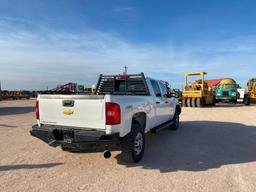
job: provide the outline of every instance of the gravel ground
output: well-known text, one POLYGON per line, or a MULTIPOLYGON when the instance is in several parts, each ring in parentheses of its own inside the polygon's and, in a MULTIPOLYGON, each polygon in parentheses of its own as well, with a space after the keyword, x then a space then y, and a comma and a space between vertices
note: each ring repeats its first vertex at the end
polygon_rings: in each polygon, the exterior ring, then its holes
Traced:
POLYGON ((137 164, 127 164, 120 162, 120 151, 113 151, 111 159, 105 160, 101 152, 95 153, 73 153, 65 152, 58 148, 49 147, 41 141, 28 135, 30 128, 35 123, 34 106, 35 100, 24 100, 20 101, 0 101, 0 191, 65 191, 172 191, 180 192, 185 191, 195 192, 218 191, 233 192, 256 191, 256 155, 255 151, 256 145, 256 106, 230 105, 224 105, 211 108, 184 108, 181 117, 181 128, 176 132, 164 130, 156 134, 146 134, 146 147, 143 160, 137 164))

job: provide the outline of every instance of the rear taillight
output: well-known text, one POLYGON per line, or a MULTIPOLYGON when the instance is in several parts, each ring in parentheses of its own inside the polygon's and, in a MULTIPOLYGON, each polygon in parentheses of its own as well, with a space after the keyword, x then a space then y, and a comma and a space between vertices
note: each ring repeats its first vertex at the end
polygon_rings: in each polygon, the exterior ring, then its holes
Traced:
POLYGON ((119 105, 115 103, 107 102, 106 105, 106 125, 113 125, 120 124, 121 120, 120 106, 119 105))
POLYGON ((36 119, 39 120, 40 119, 39 108, 39 101, 37 99, 36 104, 36 119))

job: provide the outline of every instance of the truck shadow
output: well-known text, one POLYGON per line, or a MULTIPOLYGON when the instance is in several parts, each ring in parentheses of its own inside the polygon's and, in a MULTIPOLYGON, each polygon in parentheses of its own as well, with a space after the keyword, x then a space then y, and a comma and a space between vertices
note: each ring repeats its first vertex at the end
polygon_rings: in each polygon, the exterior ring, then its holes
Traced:
POLYGON ((0 165, 0 172, 3 171, 19 170, 22 169, 35 169, 50 168, 61 165, 63 165, 63 163, 48 163, 46 164, 25 164, 9 165, 0 165))
POLYGON ((0 107, 0 116, 4 116, 13 115, 23 114, 33 112, 35 111, 35 107, 29 106, 23 106, 19 107, 0 107))
POLYGON ((140 167, 146 169, 158 169, 162 172, 173 172, 181 170, 186 171, 204 171, 206 170, 220 167, 224 165, 247 163, 256 161, 256 155, 255 151, 256 143, 256 126, 247 126, 242 124, 225 122, 205 121, 192 121, 190 122, 182 122, 179 130, 175 132, 164 130, 155 135, 149 134, 146 137, 146 146, 144 156, 141 162, 134 164, 123 163, 120 159, 120 154, 116 156, 118 163, 130 167, 140 167))

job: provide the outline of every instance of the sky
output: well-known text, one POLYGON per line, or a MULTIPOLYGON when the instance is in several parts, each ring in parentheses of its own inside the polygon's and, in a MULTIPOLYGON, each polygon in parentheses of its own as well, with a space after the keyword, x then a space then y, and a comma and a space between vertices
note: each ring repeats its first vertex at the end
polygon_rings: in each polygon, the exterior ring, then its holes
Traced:
POLYGON ((183 73, 190 71, 207 71, 207 79, 231 77, 235 79, 240 85, 245 86, 248 79, 256 76, 256 0, 160 0, 156 1, 148 0, 53 0, 0 0, 0 80, 2 84, 2 89, 18 90, 22 89, 33 90, 43 90, 47 87, 54 88, 58 84, 73 82, 89 87, 97 81, 99 74, 118 74, 123 72, 123 67, 128 66, 128 73, 137 73, 144 72, 146 76, 168 81, 173 88, 181 88, 183 83, 183 73))

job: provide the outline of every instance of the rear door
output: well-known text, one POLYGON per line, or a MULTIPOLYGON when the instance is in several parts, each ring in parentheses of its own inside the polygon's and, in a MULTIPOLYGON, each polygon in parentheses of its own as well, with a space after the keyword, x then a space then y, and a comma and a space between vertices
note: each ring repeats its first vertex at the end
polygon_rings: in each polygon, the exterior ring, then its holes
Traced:
POLYGON ((174 97, 171 97, 169 93, 168 92, 166 85, 163 85, 165 84, 159 81, 159 85, 161 90, 162 98, 162 100, 164 104, 164 118, 165 122, 171 120, 173 117, 175 111, 173 110, 175 109, 174 102, 174 97))
POLYGON ((165 112, 166 108, 165 104, 166 106, 164 99, 163 99, 161 91, 159 86, 158 81, 154 80, 150 80, 155 96, 155 104, 156 118, 155 117, 156 121, 156 125, 154 126, 157 126, 161 124, 166 122, 165 119, 166 121, 165 112))
POLYGON ((85 96, 79 95, 39 95, 39 101, 40 123, 42 124, 59 125, 64 126, 85 128, 98 129, 105 129, 105 103, 104 96, 90 95, 83 95, 85 96))

